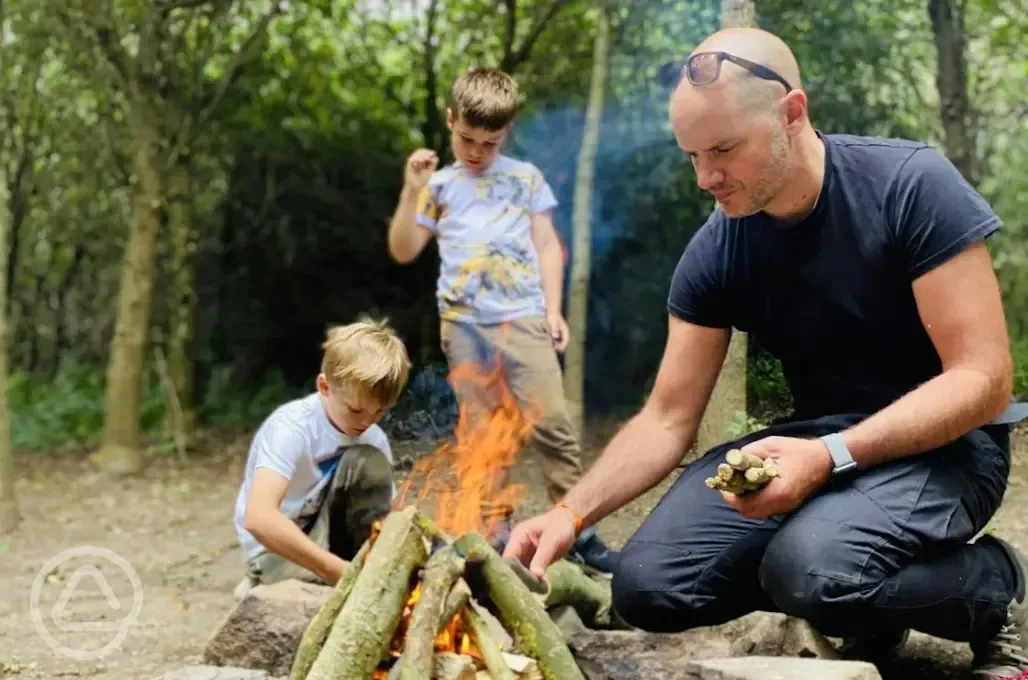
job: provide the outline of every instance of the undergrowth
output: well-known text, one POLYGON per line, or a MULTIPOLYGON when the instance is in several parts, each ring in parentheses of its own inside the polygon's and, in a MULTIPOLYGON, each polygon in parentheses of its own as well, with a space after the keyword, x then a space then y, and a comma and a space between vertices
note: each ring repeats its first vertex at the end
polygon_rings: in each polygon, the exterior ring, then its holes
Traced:
MULTIPOLYGON (((15 449, 45 451, 98 445, 103 433, 105 394, 105 376, 102 368, 78 364, 66 364, 51 382, 26 373, 14 373, 9 376, 8 396, 10 409, 12 443, 15 449)), ((244 388, 228 368, 216 368, 206 379, 197 412, 199 427, 255 428, 280 404, 309 393, 310 387, 290 386, 280 372, 270 371, 254 387, 244 388)), ((380 422, 390 437, 401 439, 438 438, 450 435, 458 417, 457 403, 446 379, 446 364, 429 364, 417 367, 399 403, 380 422)), ((788 412, 792 404, 779 362, 756 347, 750 352, 747 381, 748 415, 739 414, 733 427, 741 433, 762 427, 762 423, 788 412)), ((155 372, 149 371, 143 381, 141 399, 141 425, 144 438, 157 449, 168 449, 169 435, 164 431, 165 393, 155 372)), ((1010 343, 1015 366, 1014 393, 1021 400, 1028 399, 1028 338, 1013 338, 1010 343)))

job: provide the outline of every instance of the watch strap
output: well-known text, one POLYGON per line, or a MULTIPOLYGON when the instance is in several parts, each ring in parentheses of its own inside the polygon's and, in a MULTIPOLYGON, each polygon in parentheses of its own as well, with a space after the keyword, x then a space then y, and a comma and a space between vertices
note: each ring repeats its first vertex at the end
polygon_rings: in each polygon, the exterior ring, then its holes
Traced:
POLYGON ((834 466, 833 475, 835 475, 855 469, 857 465, 844 441, 839 433, 834 433, 820 437, 825 443, 832 458, 834 466))

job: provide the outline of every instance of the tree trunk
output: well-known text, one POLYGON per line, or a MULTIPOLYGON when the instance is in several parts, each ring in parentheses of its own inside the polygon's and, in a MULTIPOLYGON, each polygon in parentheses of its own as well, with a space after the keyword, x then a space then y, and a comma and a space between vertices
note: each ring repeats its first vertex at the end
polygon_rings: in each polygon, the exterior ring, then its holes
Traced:
MULTIPOLYGON (((725 441, 731 435, 733 422, 739 417, 746 418, 747 344, 746 334, 733 329, 727 354, 701 422, 696 439, 696 452, 701 455, 711 448, 725 441)), ((757 18, 754 0, 722 0, 720 23, 722 29, 736 27, 757 27, 757 18)))
POLYGON ((578 160, 573 209, 572 261, 568 301, 570 338, 565 357, 565 388, 568 412, 575 430, 581 434, 584 426, 584 388, 586 357, 586 341, 588 321, 588 296, 590 275, 591 241, 591 215, 595 162, 599 142, 609 58, 611 23, 610 11, 603 7, 595 39, 589 97, 582 140, 578 160))
POLYGON ((132 222, 123 260, 117 316, 108 359, 105 404, 105 426, 102 447, 94 456, 94 461, 103 471, 115 474, 133 474, 142 468, 140 417, 144 353, 148 338, 155 270, 156 249, 162 193, 158 153, 159 129, 156 117, 145 102, 133 101, 129 113, 135 145, 132 222))
POLYGON ((194 390, 194 350, 195 316, 197 297, 195 287, 195 256, 198 245, 192 210, 192 190, 189 171, 188 158, 182 158, 169 170, 167 193, 167 211, 171 245, 171 298, 172 302, 168 354, 168 373, 171 391, 166 409, 166 429, 182 449, 190 447, 194 440, 196 421, 194 390))
POLYGON ((722 29, 736 27, 757 27, 757 14, 754 0, 722 0, 720 19, 720 25, 722 29))
POLYGON ((937 55, 937 75, 936 80, 939 96, 940 114, 945 140, 946 154, 968 182, 975 186, 979 182, 976 147, 972 132, 974 112, 968 94, 966 50, 966 38, 962 4, 949 0, 929 0, 928 8, 937 55))
MULTIPOLYGON (((0 275, 0 534, 8 533, 14 530, 19 522, 19 516, 15 483, 16 479, 11 442, 9 409, 7 397, 8 380, 7 327, 6 301, 9 293, 6 276, 0 275)), ((8 252, 8 233, 10 217, 6 176, 4 170, 0 167, 0 272, 6 272, 8 252)), ((0 28, 4 25, 0 20, 0 28)))

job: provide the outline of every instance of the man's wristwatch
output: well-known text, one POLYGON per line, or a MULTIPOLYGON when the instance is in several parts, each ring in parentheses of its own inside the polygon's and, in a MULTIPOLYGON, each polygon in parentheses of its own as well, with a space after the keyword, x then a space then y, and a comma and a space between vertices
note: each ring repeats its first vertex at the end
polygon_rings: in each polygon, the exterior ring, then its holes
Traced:
POLYGON ((856 470, 857 464, 852 457, 844 441, 839 433, 833 433, 820 438, 826 445, 833 461, 834 465, 832 476, 837 477, 856 470))

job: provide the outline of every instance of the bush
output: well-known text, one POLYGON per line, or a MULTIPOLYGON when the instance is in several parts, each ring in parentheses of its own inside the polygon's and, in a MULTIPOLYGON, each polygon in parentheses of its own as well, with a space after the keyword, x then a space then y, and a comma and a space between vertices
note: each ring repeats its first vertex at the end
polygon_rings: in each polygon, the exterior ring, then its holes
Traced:
POLYGON ((437 438, 449 435, 458 421, 459 413, 455 395, 447 380, 448 369, 446 365, 441 363, 430 363, 415 371, 406 390, 397 405, 387 413, 380 424, 391 437, 399 439, 414 439, 437 438))

